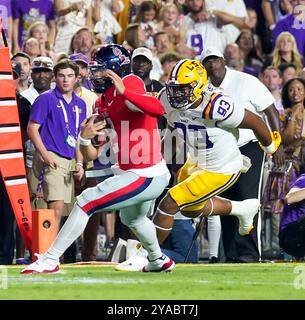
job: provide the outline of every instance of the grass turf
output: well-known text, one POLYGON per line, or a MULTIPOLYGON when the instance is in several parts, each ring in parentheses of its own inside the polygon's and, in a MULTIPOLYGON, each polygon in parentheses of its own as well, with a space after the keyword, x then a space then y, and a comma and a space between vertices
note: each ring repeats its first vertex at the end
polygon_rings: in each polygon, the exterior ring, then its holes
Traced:
POLYGON ((61 273, 40 275, 19 275, 21 267, 13 266, 7 266, 8 283, 7 289, 1 289, 1 277, 0 281, 0 299, 27 300, 37 300, 41 299, 48 300, 73 300, 77 299, 92 300, 100 299, 105 300, 193 300, 227 300, 270 299, 274 300, 281 299, 305 299, 305 264, 287 263, 263 263, 259 264, 216 264, 178 265, 172 273, 154 273, 120 272, 116 271, 110 266, 81 266, 69 265, 61 266, 61 273))

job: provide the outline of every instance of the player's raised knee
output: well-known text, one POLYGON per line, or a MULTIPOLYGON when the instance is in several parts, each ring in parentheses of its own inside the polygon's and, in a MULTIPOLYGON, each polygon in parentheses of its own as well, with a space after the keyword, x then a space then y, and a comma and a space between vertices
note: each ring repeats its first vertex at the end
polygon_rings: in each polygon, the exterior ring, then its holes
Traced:
POLYGON ((168 192, 165 197, 160 201, 157 211, 161 212, 159 213, 165 215, 170 215, 172 216, 179 211, 179 207, 170 195, 168 192))

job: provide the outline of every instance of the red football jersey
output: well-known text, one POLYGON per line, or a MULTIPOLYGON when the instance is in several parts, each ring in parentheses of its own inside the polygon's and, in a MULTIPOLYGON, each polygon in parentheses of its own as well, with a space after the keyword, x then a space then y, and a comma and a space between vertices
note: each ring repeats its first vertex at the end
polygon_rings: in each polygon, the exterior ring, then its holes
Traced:
POLYGON ((119 166, 122 170, 146 168, 154 165, 158 163, 162 160, 161 149, 161 142, 157 122, 158 118, 164 114, 164 109, 160 101, 154 97, 146 95, 145 85, 141 79, 134 75, 128 75, 122 79, 126 89, 123 95, 116 95, 114 85, 110 88, 101 96, 97 100, 95 106, 99 114, 108 115, 112 122, 117 135, 118 145, 118 160, 119 166))

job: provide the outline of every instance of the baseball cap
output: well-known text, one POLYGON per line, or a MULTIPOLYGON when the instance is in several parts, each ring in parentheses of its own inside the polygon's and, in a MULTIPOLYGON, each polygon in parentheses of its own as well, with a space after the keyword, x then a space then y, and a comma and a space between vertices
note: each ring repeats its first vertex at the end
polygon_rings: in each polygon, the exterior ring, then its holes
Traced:
POLYGON ((41 56, 39 57, 34 58, 31 64, 31 70, 43 69, 47 69, 48 70, 53 71, 54 64, 53 63, 52 59, 48 58, 50 57, 41 56))
POLYGON ((76 62, 81 62, 85 64, 86 65, 90 64, 89 63, 89 61, 87 57, 87 56, 82 53, 74 53, 69 56, 69 60, 76 62))
POLYGON ((220 58, 224 58, 223 54, 221 52, 217 47, 211 46, 209 47, 207 47, 205 51, 203 51, 200 57, 200 61, 202 62, 207 58, 213 56, 219 57, 220 58))
POLYGON ((152 54, 151 50, 147 48, 143 47, 138 47, 140 48, 135 49, 132 54, 132 61, 135 57, 140 56, 145 56, 148 60, 152 62, 153 55, 152 54))

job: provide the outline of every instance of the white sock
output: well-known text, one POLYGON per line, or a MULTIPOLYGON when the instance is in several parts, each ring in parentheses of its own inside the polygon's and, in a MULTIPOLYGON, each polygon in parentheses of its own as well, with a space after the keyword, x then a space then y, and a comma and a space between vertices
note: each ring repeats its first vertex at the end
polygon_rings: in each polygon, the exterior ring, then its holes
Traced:
POLYGON ((219 245, 221 233, 221 225, 220 216, 210 216, 207 218, 208 222, 208 236, 209 254, 209 258, 213 257, 213 256, 217 258, 218 257, 219 245))
POLYGON ((75 204, 68 218, 63 226, 59 232, 54 242, 47 252, 46 251, 45 257, 48 259, 54 260, 58 262, 60 257, 66 250, 83 232, 89 220, 89 216, 75 203, 75 204))
POLYGON ((157 239, 155 226, 154 225, 152 221, 145 216, 143 219, 135 224, 128 227, 132 230, 148 253, 148 257, 150 261, 154 260, 162 256, 162 253, 157 239))
POLYGON ((238 216, 237 217, 242 215, 242 212, 246 211, 245 210, 243 201, 234 201, 230 200, 232 207, 231 212, 229 214, 234 216, 238 216))

